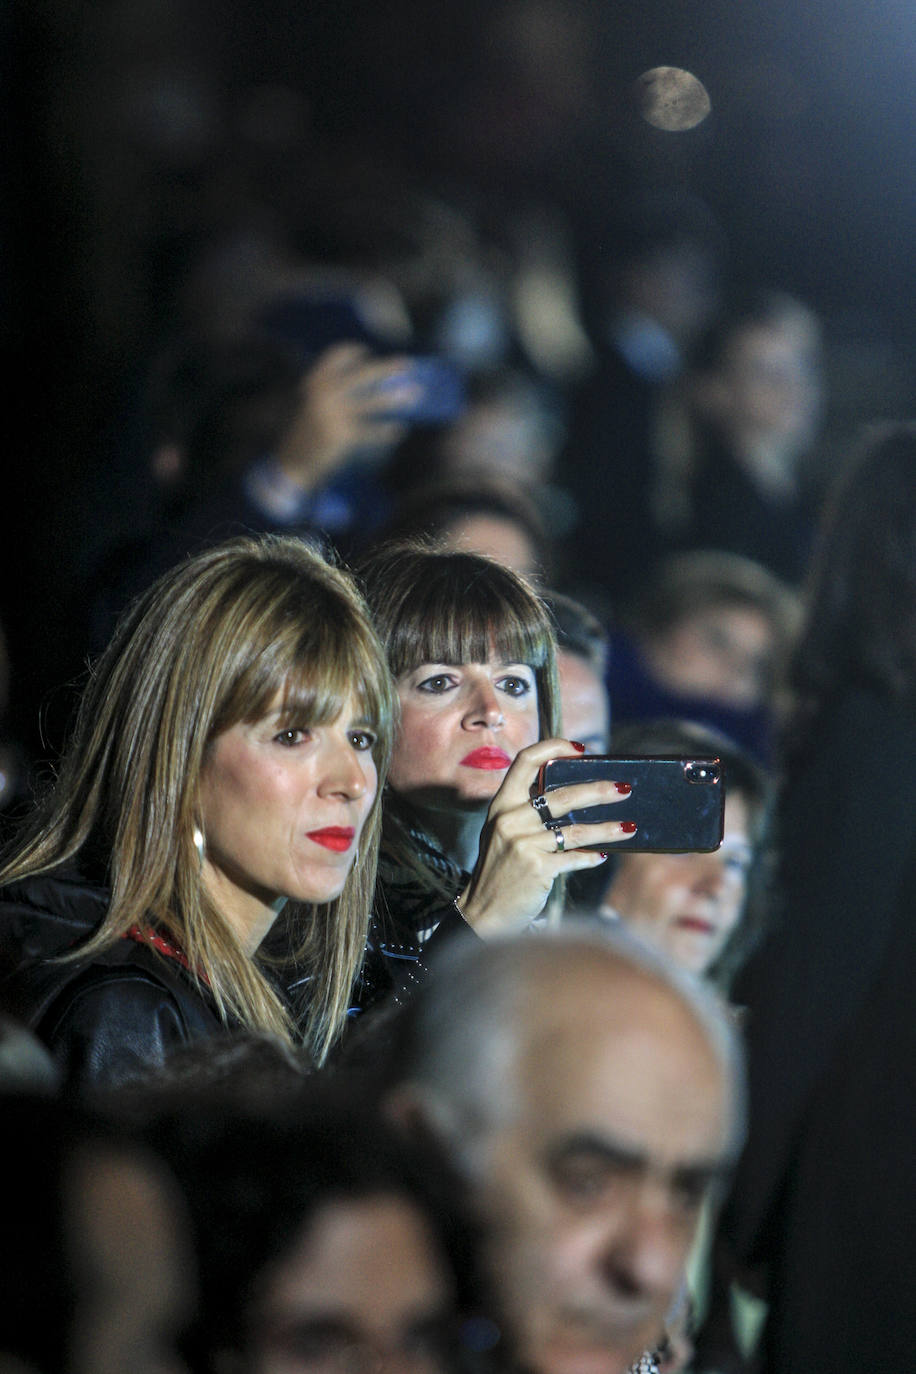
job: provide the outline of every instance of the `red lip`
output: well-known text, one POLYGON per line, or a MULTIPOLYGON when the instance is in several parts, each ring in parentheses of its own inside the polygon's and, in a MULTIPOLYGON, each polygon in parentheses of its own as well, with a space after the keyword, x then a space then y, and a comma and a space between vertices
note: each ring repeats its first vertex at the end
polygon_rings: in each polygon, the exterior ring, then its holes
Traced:
POLYGON ((508 768, 513 760, 501 749, 490 747, 482 747, 473 751, 461 760, 461 765, 482 770, 502 770, 508 768))
POLYGON ((330 850, 337 852, 345 852, 352 844, 355 834, 355 829, 351 827, 328 827, 323 829, 307 833, 307 837, 314 842, 330 850))
POLYGON ((680 928, 705 934, 711 934, 715 932, 715 926, 711 923, 701 918, 687 916, 683 916, 678 919, 676 923, 680 928))

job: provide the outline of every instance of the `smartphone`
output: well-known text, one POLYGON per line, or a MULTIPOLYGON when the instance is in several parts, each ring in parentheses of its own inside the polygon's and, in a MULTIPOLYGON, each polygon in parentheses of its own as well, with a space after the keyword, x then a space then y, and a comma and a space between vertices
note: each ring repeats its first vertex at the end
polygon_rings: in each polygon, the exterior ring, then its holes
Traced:
MULTIPOLYGON (((723 838, 724 816, 724 786, 720 759, 712 757, 662 755, 642 756, 582 756, 550 760, 540 768, 535 788, 549 799, 551 791, 557 787, 599 780, 612 780, 631 784, 632 794, 615 803, 579 809, 563 814, 554 814, 554 824, 595 823, 610 820, 636 822, 636 833, 613 844, 615 849, 649 852, 709 852, 718 848, 723 838)), ((589 849, 605 849, 605 844, 578 846, 589 849)))
POLYGON ((379 400, 379 415, 385 418, 411 424, 443 424, 455 419, 464 411, 465 395, 463 380, 457 369, 448 362, 433 356, 415 356, 408 362, 404 372, 376 384, 375 390, 379 400), (404 381, 414 382, 418 388, 418 398, 409 407, 387 408, 384 403, 386 391, 404 381))

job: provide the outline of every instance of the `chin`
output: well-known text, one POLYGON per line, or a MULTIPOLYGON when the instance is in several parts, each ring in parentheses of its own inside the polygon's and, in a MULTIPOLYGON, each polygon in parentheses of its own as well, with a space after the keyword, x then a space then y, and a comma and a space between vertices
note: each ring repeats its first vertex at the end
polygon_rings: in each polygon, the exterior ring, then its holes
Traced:
POLYGON ((286 897, 293 902, 320 905, 329 903, 341 895, 352 872, 352 865, 345 870, 327 872, 329 873, 311 875, 308 880, 301 880, 286 897))
POLYGON ((522 1362, 531 1374, 625 1374, 638 1354, 632 1355, 616 1348, 604 1345, 570 1345, 556 1343, 543 1349, 535 1358, 522 1362))

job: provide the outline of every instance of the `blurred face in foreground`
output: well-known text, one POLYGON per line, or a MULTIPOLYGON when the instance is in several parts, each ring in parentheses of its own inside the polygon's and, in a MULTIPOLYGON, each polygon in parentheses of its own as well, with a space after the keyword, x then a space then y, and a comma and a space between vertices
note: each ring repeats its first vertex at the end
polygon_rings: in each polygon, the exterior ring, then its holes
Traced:
POLYGON ((95 1147, 75 1162, 68 1225, 71 1235, 71 1260, 76 1296, 70 1355, 71 1374, 185 1374, 188 1367, 178 1354, 178 1342, 191 1317, 196 1296, 196 1280, 188 1224, 169 1180, 137 1159, 95 1147))
POLYGON ((532 1374, 622 1374, 639 1354, 657 1344, 695 1232, 701 1205, 727 1154, 728 1108, 722 1071, 705 1036, 685 1006, 668 990, 633 970, 608 974, 581 956, 576 965, 525 1001, 527 1022, 503 1120, 486 1143, 478 1177, 479 1200, 490 1229, 490 1267, 515 1340, 518 1366, 532 1374))
POLYGON ((448 1368, 450 1322, 454 1309, 453 1283, 422 1214, 411 1202, 392 1194, 328 1202, 310 1219, 295 1244, 266 1273, 253 1321, 249 1368, 252 1374, 372 1374, 383 1365, 388 1374, 443 1374, 448 1368))

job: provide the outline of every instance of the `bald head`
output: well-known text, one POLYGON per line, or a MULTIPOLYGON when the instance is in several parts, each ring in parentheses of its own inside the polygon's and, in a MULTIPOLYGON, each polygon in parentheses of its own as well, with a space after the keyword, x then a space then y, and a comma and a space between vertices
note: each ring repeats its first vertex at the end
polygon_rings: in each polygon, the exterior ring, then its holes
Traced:
POLYGON ((740 1060, 727 1018, 712 995, 624 935, 603 936, 568 928, 457 949, 437 968, 412 1011, 412 1030, 401 1072, 427 1116, 451 1144, 473 1187, 488 1229, 492 1268, 521 1366, 538 1374, 621 1374, 637 1355, 660 1339, 665 1312, 680 1282, 702 1203, 730 1165, 740 1141, 740 1060))
POLYGON ((512 1109, 522 1058, 544 1052, 547 1045, 573 1045, 583 1036, 593 1045, 600 1038, 614 1044, 622 1035, 656 1026, 664 1038, 673 1038, 676 1024, 690 1029, 690 1042, 702 1056, 702 1045, 719 1067, 726 1110, 729 1154, 737 1154, 743 1134, 743 1067, 740 1047, 728 1014, 716 994, 620 927, 600 929, 568 920, 558 929, 488 941, 455 942, 440 958, 405 1019, 396 1068, 400 1081, 415 1084, 429 1102, 438 1102, 437 1115, 446 1134, 464 1140, 490 1130, 512 1109))

